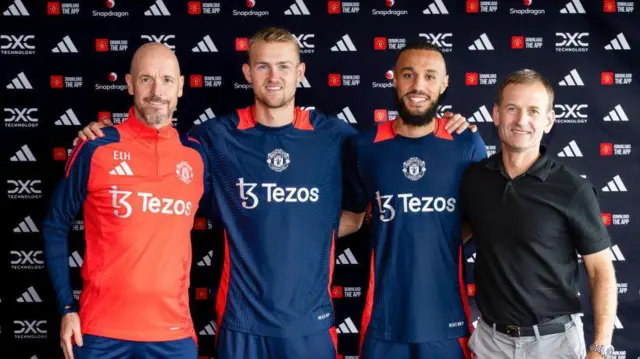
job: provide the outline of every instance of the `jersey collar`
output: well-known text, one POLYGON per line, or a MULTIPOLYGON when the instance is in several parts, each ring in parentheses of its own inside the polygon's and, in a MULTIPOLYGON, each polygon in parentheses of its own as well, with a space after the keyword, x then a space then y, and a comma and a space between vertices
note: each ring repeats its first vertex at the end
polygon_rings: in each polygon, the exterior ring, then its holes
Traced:
POLYGON ((169 139, 177 134, 176 130, 171 124, 158 129, 149 127, 144 124, 143 121, 135 116, 134 107, 132 106, 129 110, 127 119, 121 124, 121 128, 129 132, 136 137, 148 139, 169 139))

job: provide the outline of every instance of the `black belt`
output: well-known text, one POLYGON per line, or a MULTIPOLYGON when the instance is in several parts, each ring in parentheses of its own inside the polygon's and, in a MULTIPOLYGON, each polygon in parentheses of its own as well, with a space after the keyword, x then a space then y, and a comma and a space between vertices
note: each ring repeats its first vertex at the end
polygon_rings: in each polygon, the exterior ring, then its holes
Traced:
MULTIPOLYGON (((538 324, 538 331, 540 336, 565 332, 565 325, 573 320, 570 315, 563 315, 563 316, 538 324)), ((533 326, 502 325, 493 322, 487 319, 482 318, 491 328, 495 323, 497 331, 512 337, 516 337, 535 336, 535 332, 533 326)))

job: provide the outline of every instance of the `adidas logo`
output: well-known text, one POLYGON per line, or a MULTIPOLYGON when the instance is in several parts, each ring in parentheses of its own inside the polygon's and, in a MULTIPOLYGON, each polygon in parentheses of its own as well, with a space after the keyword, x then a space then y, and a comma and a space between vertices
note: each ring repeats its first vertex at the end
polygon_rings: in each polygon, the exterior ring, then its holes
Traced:
POLYGON ((28 16, 30 15, 21 0, 15 0, 13 4, 9 6, 9 8, 3 12, 3 16, 28 16))
POLYGON ((618 246, 619 245, 615 245, 611 247, 609 253, 610 253, 610 257, 612 261, 625 261, 625 258, 618 246))
POLYGON ((215 114, 213 112, 211 108, 207 108, 199 117, 199 118, 194 121, 194 124, 199 125, 211 119, 215 118, 215 114))
POLYGON ((200 267, 211 266, 213 253, 213 250, 210 250, 203 258, 203 259, 198 262, 197 265, 200 267))
POLYGON ((431 14, 435 15, 440 14, 449 14, 449 13, 447 9, 443 3, 442 0, 436 0, 428 6, 429 7, 424 10, 423 9, 423 14, 431 14))
POLYGON ((213 336, 215 335, 217 330, 217 326, 215 322, 212 320, 211 322, 204 327, 204 329, 199 332, 199 335, 208 336, 213 336))
POLYGON ((604 117, 604 121, 607 122, 620 122, 620 121, 624 122, 628 122, 629 120, 623 109, 620 104, 619 104, 614 107, 614 110, 610 111, 608 115, 604 117))
POLYGON ((129 176, 133 176, 133 173, 131 169, 128 165, 126 161, 123 161, 108 173, 111 175, 129 176))
POLYGON ((15 233, 38 233, 39 231, 36 225, 32 219, 28 215, 18 226, 13 229, 14 234, 15 233))
POLYGON ((493 122, 491 114, 490 114, 485 105, 482 105, 479 110, 474 112, 474 114, 469 118, 466 120, 470 123, 475 122, 493 122))
POLYGON ((290 8, 283 13, 286 15, 310 15, 310 13, 303 0, 296 0, 296 2, 289 7, 290 8))
POLYGON ((340 254, 336 260, 336 264, 358 264, 358 262, 349 248, 348 248, 341 254, 340 254))
POLYGON ((623 33, 619 33, 609 44, 605 46, 605 50, 629 50, 631 49, 623 33))
POLYGON ((69 257, 69 266, 73 268, 78 268, 82 267, 83 263, 83 259, 77 251, 74 251, 69 257))
POLYGON ((58 43, 52 50, 53 53, 78 53, 78 51, 74 44, 71 40, 69 36, 67 35, 59 42, 58 43))
POLYGON ((577 144, 575 140, 573 140, 568 144, 570 145, 565 146, 563 150, 558 153, 558 157, 583 157, 583 155, 577 144))
POLYGON ((336 332, 339 334, 355 334, 359 333, 351 318, 349 316, 347 319, 336 328, 336 332))
POLYGON ((475 263, 476 255, 475 251, 467 260, 468 263, 475 263))
POLYGON ((572 69, 569 74, 564 77, 564 79, 559 82, 560 87, 561 86, 584 86, 584 84, 579 74, 576 69, 572 69))
POLYGON ((156 0, 155 4, 154 4, 146 11, 144 13, 145 16, 169 16, 171 15, 169 11, 162 0, 156 0))
POLYGON ((16 300, 16 302, 21 303, 42 303, 42 300, 35 290, 33 286, 31 286, 19 297, 16 300))
POLYGON ((349 108, 350 107, 346 107, 336 116, 340 119, 347 123, 353 124, 357 123, 357 122, 351 111, 349 108))
POLYGON ((560 10, 560 13, 565 14, 585 14, 586 12, 580 0, 573 0, 571 1, 565 5, 565 7, 560 10))
POLYGON ((37 160, 36 159, 26 144, 25 143, 15 154, 15 155, 10 158, 10 161, 15 162, 34 162, 37 160))
POLYGON ((602 188, 603 193, 604 192, 627 192, 627 190, 621 179, 619 175, 616 175, 611 182, 610 180, 607 185, 602 188))
POLYGON ((78 119, 75 114, 71 108, 70 108, 53 124, 60 126, 71 126, 75 125, 77 126, 81 125, 78 119))
POLYGON ((211 38, 210 35, 206 35, 196 46, 192 48, 192 52, 197 52, 195 53, 201 52, 205 53, 210 52, 218 52, 218 50, 211 38))
POLYGON ((474 41, 474 44, 471 45, 467 48, 472 51, 479 51, 494 50, 494 48, 486 34, 487 33, 483 33, 479 38, 474 41))
POLYGON ((616 315, 615 321, 614 324, 614 329, 624 329, 624 327, 621 322, 618 316, 616 315))
POLYGON ((7 89, 34 89, 25 75, 24 72, 20 72, 17 76, 17 77, 12 80, 12 82, 7 85, 6 86, 7 89))
POLYGON ((311 86, 309 82, 306 77, 307 76, 303 76, 302 80, 297 84, 297 88, 310 88, 311 86))
POLYGON ((334 52, 354 51, 358 51, 357 50, 355 46, 351 40, 348 34, 346 34, 335 44, 330 50, 334 52))

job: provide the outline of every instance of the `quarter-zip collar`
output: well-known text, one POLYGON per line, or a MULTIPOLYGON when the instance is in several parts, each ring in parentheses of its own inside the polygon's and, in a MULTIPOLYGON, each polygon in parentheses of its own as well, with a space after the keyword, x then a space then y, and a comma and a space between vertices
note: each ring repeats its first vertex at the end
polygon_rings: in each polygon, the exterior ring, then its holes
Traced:
POLYGON ((177 130, 170 124, 158 129, 149 127, 144 124, 143 121, 135 116, 134 107, 131 107, 129 111, 127 119, 121 124, 121 128, 128 132, 133 136, 140 139, 155 140, 163 140, 170 139, 178 135, 177 130))

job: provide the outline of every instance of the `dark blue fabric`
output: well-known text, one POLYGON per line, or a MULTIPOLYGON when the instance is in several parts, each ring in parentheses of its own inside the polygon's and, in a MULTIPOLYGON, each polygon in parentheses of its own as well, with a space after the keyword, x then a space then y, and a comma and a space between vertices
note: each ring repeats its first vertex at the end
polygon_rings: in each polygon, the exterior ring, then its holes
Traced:
POLYGON ((196 359, 198 355, 196 344, 192 338, 187 338, 179 340, 160 342, 138 342, 115 339, 91 335, 83 335, 83 347, 74 346, 74 355, 75 359, 196 359))
POLYGON ((78 302, 73 298, 69 275, 68 242, 68 234, 72 223, 82 207, 87 194, 87 183, 89 178, 92 158, 97 148, 120 140, 119 134, 115 128, 104 128, 103 131, 105 136, 94 140, 88 140, 84 143, 79 142, 73 150, 65 167, 65 172, 54 191, 50 201, 48 211, 42 223, 43 230, 45 266, 53 285, 57 298, 58 310, 61 315, 78 311, 78 302))
POLYGON ((452 339, 422 343, 402 343, 375 339, 371 336, 366 336, 362 348, 360 359, 455 359, 469 359, 465 355, 460 342, 458 339, 452 339))
POLYGON ((223 329, 219 332, 218 345, 218 352, 217 359, 328 359, 335 359, 337 355, 336 350, 329 331, 320 331, 305 336, 284 338, 255 336, 253 335, 223 329))

